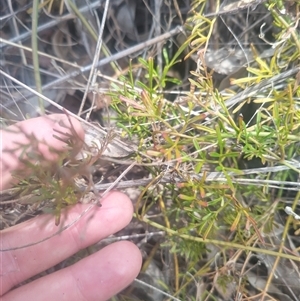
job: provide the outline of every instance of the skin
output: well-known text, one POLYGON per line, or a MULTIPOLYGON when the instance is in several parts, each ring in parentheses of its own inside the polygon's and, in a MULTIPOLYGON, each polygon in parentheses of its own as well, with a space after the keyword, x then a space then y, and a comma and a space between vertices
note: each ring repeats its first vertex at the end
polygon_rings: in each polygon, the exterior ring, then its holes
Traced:
MULTIPOLYGON (((112 192, 101 200, 102 207, 96 206, 71 227, 43 242, 16 250, 4 251, 0 253, 1 262, 0 269, 0 301, 34 300, 39 301, 66 300, 103 301, 109 299, 130 284, 139 273, 142 262, 141 253, 135 245, 126 241, 114 243, 85 258, 71 266, 53 273, 21 286, 14 288, 23 281, 57 264, 75 253, 124 228, 131 221, 133 209, 130 199, 125 195, 119 192, 112 192)), ((50 151, 47 145, 51 145, 55 150, 62 152, 66 149, 66 145, 63 141, 53 138, 53 134, 58 135, 54 128, 64 133, 69 132, 75 139, 75 147, 78 151, 83 143, 84 133, 78 121, 71 117, 72 127, 66 115, 55 114, 47 117, 40 117, 24 121, 0 133, 1 140, 0 153, 0 186, 2 190, 10 187, 14 180, 12 172, 17 169, 25 169, 18 159, 20 151, 16 150, 16 142, 23 144, 28 144, 28 135, 33 134, 38 140, 46 142, 38 146, 38 152, 49 162, 57 160, 57 155, 50 151), (62 121, 65 126, 61 126, 62 121)), ((41 215, 21 224, 1 231, 1 249, 8 249, 36 242, 57 232, 59 228, 55 225, 54 217, 50 215, 41 215)), ((64 225, 68 224, 78 217, 89 205, 78 204, 68 209, 64 219, 64 225)))

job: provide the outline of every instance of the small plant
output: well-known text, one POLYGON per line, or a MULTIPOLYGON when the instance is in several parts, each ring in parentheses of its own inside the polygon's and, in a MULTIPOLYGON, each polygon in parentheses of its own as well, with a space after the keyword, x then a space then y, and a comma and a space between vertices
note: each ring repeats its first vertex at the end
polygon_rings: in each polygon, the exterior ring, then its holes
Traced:
MULTIPOLYGON (((33 163, 45 161, 36 152, 28 153, 24 161, 31 173, 14 188, 16 201, 1 200, 1 206, 22 206, 24 214, 50 211, 56 216, 56 225, 62 225, 61 212, 70 205, 86 201, 95 205, 94 198, 107 189, 118 188, 134 188, 139 192, 135 203, 135 223, 151 238, 142 244, 146 255, 143 272, 149 270, 150 263, 158 263, 159 271, 168 270, 167 277, 159 276, 160 288, 159 293, 175 300, 250 300, 254 298, 277 300, 285 299, 294 300, 299 290, 293 279, 299 279, 299 273, 296 267, 299 262, 299 236, 300 118, 299 59, 300 55, 299 32, 299 1, 284 2, 280 1, 238 1, 227 5, 219 0, 214 7, 209 1, 194 0, 184 27, 185 39, 173 53, 170 45, 157 44, 156 52, 129 60, 128 67, 121 69, 116 61, 110 65, 119 79, 110 78, 110 87, 104 93, 110 100, 110 106, 104 105, 103 123, 108 127, 104 129, 91 123, 87 126, 98 130, 90 143, 84 145, 86 155, 78 159, 71 150, 75 147, 69 137, 64 137, 70 151, 59 158, 58 163, 39 167, 33 163), (192 63, 186 78, 175 75, 180 65, 190 59, 192 63), (160 238, 152 240, 151 235, 157 230, 160 238), (112 148, 122 149, 120 154, 114 156, 112 148), (102 135, 100 144, 95 142, 100 131, 102 135), (135 166, 140 172, 128 174, 135 166), (252 13, 257 5, 260 15, 252 13), (176 94, 175 100, 171 100, 170 93, 176 94), (179 91, 178 86, 186 87, 184 91, 179 91), (258 277, 261 283, 253 281, 258 277)), ((96 89, 97 60, 94 59, 80 110, 81 114, 86 96, 91 92, 95 101, 96 89)), ((85 17, 72 1, 67 1, 93 39, 97 41, 97 36, 85 17)), ((8 226, 21 221, 24 216, 17 216, 14 221, 3 221, 8 226)), ((37 90, 42 92, 38 77, 36 77, 37 90)), ((121 293, 115 300, 128 300, 121 293)), ((33 44, 32 49, 37 59, 37 49, 33 44)), ((28 137, 31 147, 37 142, 28 137)), ((39 74, 37 60, 34 69, 39 74)), ((48 1, 49 9, 53 1, 48 1)))

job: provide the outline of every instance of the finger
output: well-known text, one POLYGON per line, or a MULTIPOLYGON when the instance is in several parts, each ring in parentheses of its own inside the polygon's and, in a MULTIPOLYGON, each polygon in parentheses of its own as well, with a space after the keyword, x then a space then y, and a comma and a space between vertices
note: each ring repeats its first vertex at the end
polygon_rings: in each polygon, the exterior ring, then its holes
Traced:
POLYGON ((68 136, 72 135, 76 145, 76 149, 80 150, 84 139, 84 132, 79 121, 74 118, 61 114, 54 114, 52 115, 39 117, 23 121, 8 127, 0 132, 2 139, 0 146, 0 176, 0 191, 12 185, 12 172, 22 167, 20 160, 20 158, 25 149, 27 154, 31 151, 36 152, 46 160, 52 161, 56 159, 58 152, 62 152, 67 150, 67 143, 63 142, 68 136), (36 141, 37 143, 37 149, 33 149, 36 141))
MULTIPOLYGON (((55 265, 80 250, 125 227, 131 220, 133 211, 133 207, 129 198, 124 194, 117 192, 112 192, 101 201, 101 207, 95 205, 91 211, 81 217, 79 221, 69 228, 47 240, 38 244, 24 248, 1 253, 1 260, 3 264, 0 268, 0 273, 2 285, 1 289, 3 294, 19 283, 55 265)), ((37 242, 56 233, 59 229, 55 224, 54 217, 49 215, 44 215, 2 231, 1 239, 3 249, 11 249, 37 242)), ((64 220, 64 225, 68 225, 77 218, 89 205, 78 204, 71 208, 67 213, 64 220)))
POLYGON ((61 300, 92 301, 105 301, 128 286, 138 274, 141 267, 141 254, 137 247, 132 243, 123 241, 115 243, 106 247, 98 252, 80 261, 72 266, 49 275, 16 289, 3 296, 3 301, 23 301, 26 295, 26 300, 45 301, 61 300))

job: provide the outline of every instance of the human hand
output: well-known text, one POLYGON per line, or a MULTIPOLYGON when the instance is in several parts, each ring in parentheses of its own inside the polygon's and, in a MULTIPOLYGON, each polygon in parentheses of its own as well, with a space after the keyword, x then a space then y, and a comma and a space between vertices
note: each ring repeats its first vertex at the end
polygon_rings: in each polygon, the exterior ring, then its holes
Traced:
MULTIPOLYGON (((57 264, 78 251, 97 242, 105 237, 118 231, 124 227, 130 222, 133 210, 132 203, 126 195, 118 192, 113 192, 101 200, 101 207, 96 206, 73 225, 57 235, 51 236, 60 229, 55 224, 54 217, 49 215, 42 215, 25 222, 1 231, 1 249, 13 249, 9 251, 1 252, 0 279, 0 297, 1 301, 33 300, 38 301, 68 300, 103 301, 108 299, 129 285, 138 274, 141 266, 141 255, 138 249, 134 244, 125 241, 114 243, 70 266, 16 288, 18 284, 43 271, 57 264), (46 237, 51 237, 43 242, 24 248, 12 250, 16 247, 30 244, 41 240, 46 237)), ((69 131, 64 127, 63 129, 58 123, 58 119, 69 125, 68 118, 64 115, 55 114, 48 117, 40 117, 24 121, 18 124, 19 133, 4 131, 0 132, 1 141, 0 152, 0 190, 9 187, 13 180, 11 173, 22 166, 18 159, 18 154, 12 155, 12 152, 3 152, 3 150, 11 150, 15 148, 15 141, 24 144, 28 143, 28 133, 34 134, 38 141, 43 139, 58 151, 63 151, 66 145, 60 140, 53 137, 54 129, 64 132, 69 131)), ((90 205, 78 204, 68 210, 64 221, 64 225, 71 223, 90 205)), ((82 143, 84 134, 79 122, 72 118, 72 126, 79 138, 78 144, 82 143)), ((45 159, 52 161, 57 158, 44 145, 38 149, 45 159)))

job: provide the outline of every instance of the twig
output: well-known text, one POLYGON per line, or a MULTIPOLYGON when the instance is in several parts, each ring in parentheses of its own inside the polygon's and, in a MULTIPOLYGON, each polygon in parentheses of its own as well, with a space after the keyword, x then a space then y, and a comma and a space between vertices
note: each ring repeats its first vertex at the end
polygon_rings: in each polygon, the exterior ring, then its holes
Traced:
MULTIPOLYGON (((159 36, 144 42, 125 50, 115 54, 110 57, 105 58, 99 61, 98 62, 95 67, 97 68, 105 65, 122 58, 132 54, 157 43, 168 39, 177 34, 183 30, 183 26, 178 26, 172 30, 159 36)), ((45 91, 49 89, 60 85, 83 73, 90 71, 93 65, 94 64, 90 64, 72 72, 67 74, 64 76, 50 83, 43 86, 41 90, 45 91)), ((24 88, 27 88, 31 93, 26 94, 19 98, 17 98, 12 102, 5 104, 5 108, 9 108, 16 103, 22 101, 25 96, 27 100, 36 95, 39 95, 36 92, 25 85, 24 88)))

